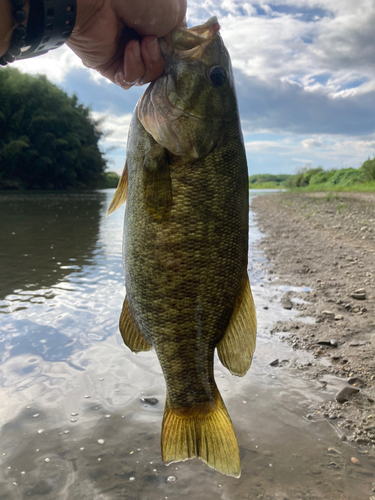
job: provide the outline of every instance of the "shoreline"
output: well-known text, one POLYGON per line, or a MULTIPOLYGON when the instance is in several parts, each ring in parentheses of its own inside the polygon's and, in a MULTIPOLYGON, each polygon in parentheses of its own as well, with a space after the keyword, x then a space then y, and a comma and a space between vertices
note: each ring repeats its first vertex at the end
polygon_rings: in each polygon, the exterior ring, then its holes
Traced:
MULTIPOLYGON (((296 293, 291 291, 284 294, 280 302, 285 309, 295 309, 299 315, 293 320, 276 321, 270 333, 279 335, 296 350, 311 352, 315 360, 301 367, 301 376, 316 380, 335 396, 324 403, 312 405, 311 417, 318 416, 327 418, 334 427, 342 440, 347 440, 368 449, 375 447, 375 203, 375 193, 292 193, 284 192, 254 197, 252 207, 261 232, 266 233, 259 245, 272 265, 266 269, 280 285, 307 287, 310 291, 296 293)), ((282 364, 275 363, 274 369, 282 368, 282 364)))

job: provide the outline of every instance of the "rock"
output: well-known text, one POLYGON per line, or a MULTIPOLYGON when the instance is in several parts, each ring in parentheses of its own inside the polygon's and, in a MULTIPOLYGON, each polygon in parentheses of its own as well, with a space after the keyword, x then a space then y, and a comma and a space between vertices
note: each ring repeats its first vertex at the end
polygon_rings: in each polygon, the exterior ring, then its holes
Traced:
POLYGON ((334 340, 322 340, 317 342, 317 344, 332 347, 337 347, 338 345, 338 344, 337 340, 333 339, 334 340))
POLYGON ((152 398, 154 397, 149 398, 145 397, 147 398, 142 398, 142 402, 144 402, 146 404, 153 406, 157 404, 158 403, 158 399, 156 398, 152 398))
POLYGON ((360 465, 360 461, 356 458, 355 457, 351 457, 351 462, 357 465, 360 465))
POLYGON ((346 381, 351 385, 357 384, 364 385, 365 383, 365 381, 363 379, 353 376, 355 377, 351 377, 346 381))
POLYGON ((279 361, 280 360, 276 359, 268 364, 271 366, 277 366, 279 365, 279 361))
POLYGON ((352 396, 357 393, 360 392, 360 389, 353 387, 347 386, 342 389, 336 393, 335 398, 337 402, 342 403, 343 403, 349 400, 351 396, 352 396))
POLYGON ((281 300, 281 304, 284 309, 288 309, 288 310, 292 309, 293 305, 290 299, 287 295, 284 295, 281 300))
POLYGON ((341 454, 341 452, 334 448, 330 447, 329 449, 328 447, 328 453, 333 454, 341 454))
POLYGON ((366 293, 365 289, 358 289, 350 294, 350 297, 357 300, 365 300, 366 298, 366 293))
POLYGON ((322 313, 324 315, 330 317, 334 317, 335 315, 336 314, 332 311, 327 310, 323 310, 322 313))
POLYGON ((334 318, 336 321, 341 320, 343 320, 343 316, 341 315, 335 315, 334 318))

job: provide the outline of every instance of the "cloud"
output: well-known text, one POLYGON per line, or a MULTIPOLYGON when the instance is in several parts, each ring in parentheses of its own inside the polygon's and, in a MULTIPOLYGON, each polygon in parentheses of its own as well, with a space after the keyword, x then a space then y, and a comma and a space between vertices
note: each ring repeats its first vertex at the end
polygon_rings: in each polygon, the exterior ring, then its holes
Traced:
MULTIPOLYGON (((258 171, 293 170, 305 160, 331 168, 342 166, 358 166, 368 156, 374 154, 375 110, 375 4, 374 0, 259 0, 189 0, 187 19, 190 26, 204 22, 213 15, 218 16, 224 41, 231 55, 236 80, 239 105, 246 142, 247 153, 252 171, 257 166, 258 171)), ((75 92, 83 103, 91 106, 98 116, 107 116, 103 126, 114 131, 105 141, 104 148, 115 146, 119 149, 108 154, 119 170, 124 158, 128 123, 136 102, 145 88, 136 88, 126 92, 107 81, 94 71, 84 67, 79 59, 66 46, 42 56, 14 64, 23 71, 46 74, 50 80, 61 85, 69 93, 75 92)))
POLYGON ((119 148, 124 152, 126 148, 127 140, 132 114, 116 115, 111 114, 104 112, 98 112, 92 111, 91 114, 94 120, 100 120, 101 124, 100 128, 106 133, 108 134, 105 140, 106 145, 112 148, 119 148))

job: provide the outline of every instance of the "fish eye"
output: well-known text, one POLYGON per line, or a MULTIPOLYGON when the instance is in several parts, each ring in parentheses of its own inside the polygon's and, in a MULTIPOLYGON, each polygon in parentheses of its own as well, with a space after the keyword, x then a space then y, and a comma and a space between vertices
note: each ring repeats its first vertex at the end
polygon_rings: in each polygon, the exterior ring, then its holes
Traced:
POLYGON ((227 77, 226 72, 221 66, 214 66, 206 70, 206 73, 209 80, 211 84, 215 87, 219 87, 223 85, 226 81, 227 77))

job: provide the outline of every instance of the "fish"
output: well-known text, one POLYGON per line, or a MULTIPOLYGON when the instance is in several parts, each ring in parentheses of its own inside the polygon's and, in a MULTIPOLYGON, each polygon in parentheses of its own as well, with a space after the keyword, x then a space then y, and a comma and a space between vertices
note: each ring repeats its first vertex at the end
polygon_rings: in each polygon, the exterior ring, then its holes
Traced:
POLYGON ((249 202, 247 165, 230 57, 219 32, 220 28, 217 18, 213 17, 200 26, 179 28, 169 36, 159 40, 165 67, 163 75, 150 84, 138 102, 132 118, 128 138, 125 166, 108 213, 112 213, 126 201, 123 254, 126 294, 119 322, 120 331, 125 344, 135 353, 155 349, 166 383, 166 397, 161 436, 162 459, 167 464, 198 457, 210 467, 229 476, 240 477, 241 470, 238 444, 231 420, 214 379, 214 354, 216 349, 221 363, 235 376, 244 376, 251 365, 256 341, 256 313, 247 271, 249 202))

